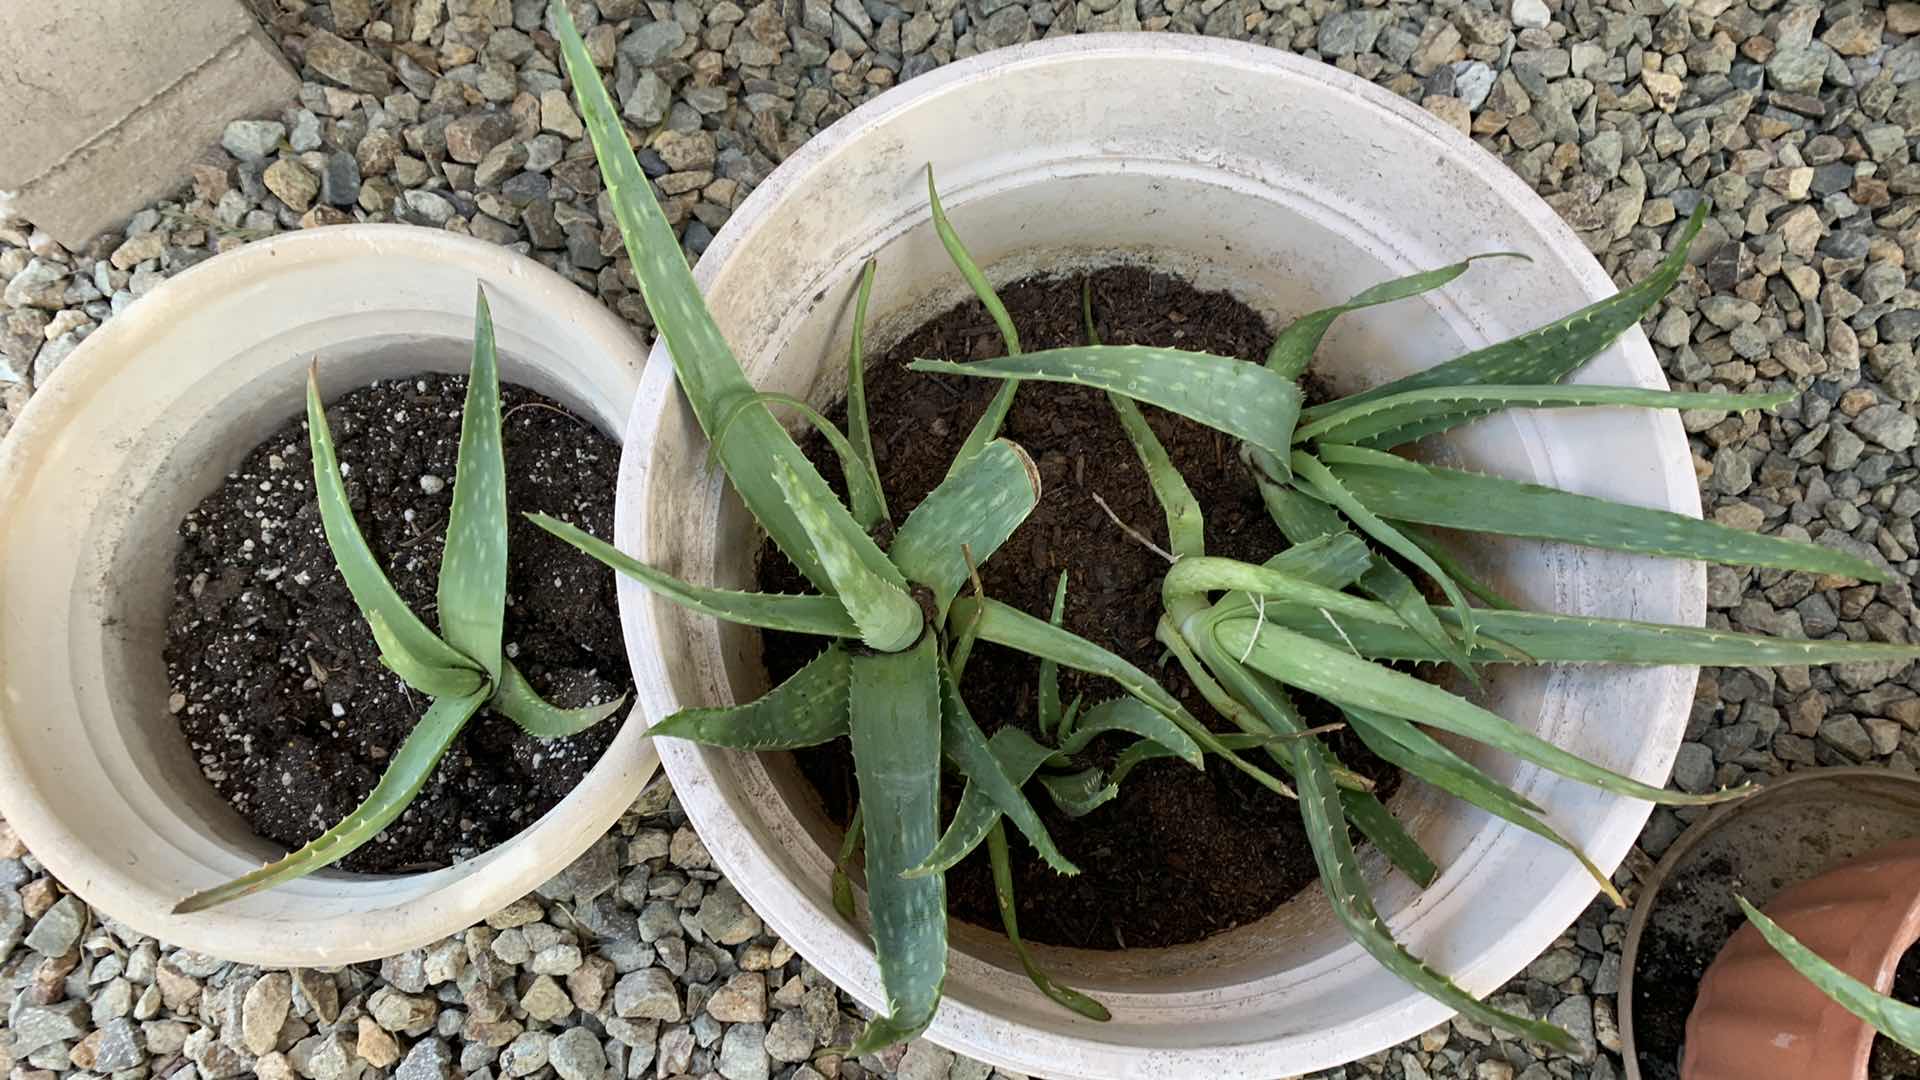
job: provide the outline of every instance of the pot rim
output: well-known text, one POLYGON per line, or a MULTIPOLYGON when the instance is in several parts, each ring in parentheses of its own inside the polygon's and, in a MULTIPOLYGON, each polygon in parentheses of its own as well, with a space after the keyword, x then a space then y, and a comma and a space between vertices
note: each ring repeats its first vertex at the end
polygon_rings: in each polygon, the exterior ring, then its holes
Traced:
POLYGON ((1667 879, 1692 850, 1731 821, 1770 811, 1782 792, 1816 783, 1837 784, 1836 795, 1847 795, 1852 780, 1908 787, 1920 794, 1920 776, 1875 767, 1843 766, 1799 770, 1765 780, 1755 794, 1739 801, 1720 804, 1685 830, 1666 851, 1641 886, 1622 946, 1622 960, 1615 1009, 1621 1036, 1625 1080, 1642 1080, 1633 1019, 1634 979, 1640 945, 1667 879))
MULTIPOLYGON (((378 959, 416 948, 476 923, 542 884, 610 828, 657 767, 658 758, 637 717, 638 701, 625 711, 614 741, 582 781, 553 809, 486 853, 425 874, 445 877, 428 891, 404 899, 376 893, 364 909, 307 921, 239 913, 231 905, 184 917, 170 912, 179 895, 164 895, 97 853, 51 809, 8 727, 14 703, 0 696, 0 812, 53 876, 102 914, 169 945, 262 966, 329 966, 378 959)), ((530 297, 530 305, 595 343, 612 380, 636 388, 643 350, 625 323, 583 290, 539 262, 506 247, 449 232, 396 223, 358 223, 277 234, 215 256, 172 277, 91 334, 30 399, 9 437, 0 443, 0 521, 29 493, 23 478, 58 439, 71 418, 86 413, 119 373, 140 360, 145 337, 219 296, 316 263, 385 258, 444 265, 493 289, 530 297)), ((384 883, 422 875, 354 875, 341 882, 384 883)), ((0 530, 0 576, 19 564, 6 557, 7 535, 0 530)), ((582 398, 606 397, 605 388, 579 383, 582 398)))
MULTIPOLYGON (((1183 35, 1101 33, 1065 37, 988 52, 936 69, 866 103, 805 144, 755 189, 702 257, 694 275, 704 292, 734 253, 751 222, 787 196, 803 175, 849 148, 879 122, 990 73, 1092 55, 1116 64, 1149 63, 1165 58, 1200 58, 1230 69, 1281 69, 1345 97, 1383 122, 1413 127, 1470 167, 1490 190, 1512 208, 1521 224, 1561 254, 1567 273, 1587 297, 1612 296, 1617 287, 1571 229, 1525 184, 1487 151, 1428 113, 1371 84, 1326 65, 1250 43, 1183 35)), ((630 454, 654 442, 662 415, 678 397, 665 346, 658 344, 636 400, 626 436, 630 454)), ((1065 1051, 980 1043, 956 1036, 955 1015, 973 1010, 949 997, 925 1037, 992 1063, 1027 1071, 1065 1051)), ((1578 917, 1598 888, 1574 866, 1531 904, 1526 923, 1555 930, 1539 935, 1541 947, 1578 917)), ((1239 1042, 1204 1053, 1178 1049, 1157 1053, 1153 1063, 1219 1066, 1226 1054, 1241 1068, 1259 1069, 1275 1052, 1307 1050, 1300 1038, 1239 1042)), ((1670 469, 1650 484, 1667 484, 1671 509, 1699 515, 1699 496, 1677 423, 1658 432, 1670 469)), ((686 801, 711 797, 712 778, 693 750, 672 740, 661 748, 662 761, 686 801)), ((1047 1032, 1034 1035, 1055 1048, 1071 1047, 1088 1061, 1135 1060, 1141 1051, 1097 1036, 1047 1032)), ((879 1000, 861 973, 870 963, 870 947, 860 961, 808 957, 869 1008, 879 1000)), ((1395 1017, 1399 1038, 1409 1037, 1453 1015, 1441 1004, 1412 992, 1417 999, 1395 1017)), ((1622 856, 1652 807, 1615 799, 1605 827, 1626 836, 1622 856)), ((765 903, 781 889, 736 866, 728 874, 756 910, 781 906, 765 903)), ((1660 370, 1643 335, 1635 328, 1618 340, 1639 373, 1659 378, 1660 370)), ((617 510, 616 532, 621 540, 638 537, 646 510, 624 499, 617 510)), ((1372 1044, 1340 1051, 1348 1061, 1378 1048, 1372 1044)), ((1515 958, 1500 981, 1521 971, 1529 957, 1515 958)), ((654 625, 644 605, 636 615, 642 626, 654 625)), ((1004 1014, 986 1013, 995 1022, 1019 1025, 1004 1014)), ((1704 616, 1704 599, 1690 617, 1698 624, 1704 616)), ((1703 582, 1705 569, 1696 562, 1690 572, 1703 582)), ((1688 672, 1685 697, 1690 697, 1693 672, 1688 672)), ((1338 1063, 1316 1058, 1311 1068, 1338 1063)))

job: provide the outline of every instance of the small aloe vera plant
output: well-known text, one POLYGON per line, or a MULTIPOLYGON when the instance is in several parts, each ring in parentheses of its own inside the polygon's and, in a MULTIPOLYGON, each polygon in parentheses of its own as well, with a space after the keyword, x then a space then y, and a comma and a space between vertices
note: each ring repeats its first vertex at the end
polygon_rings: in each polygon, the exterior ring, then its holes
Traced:
POLYGON ((340 572, 375 639, 384 666, 432 702, 367 798, 348 817, 296 852, 234 880, 180 901, 175 914, 195 912, 307 875, 338 860, 370 840, 405 811, 468 721, 483 707, 495 710, 538 739, 575 735, 619 710, 625 699, 569 710, 546 703, 503 652, 508 565, 508 525, 502 420, 494 330, 484 292, 476 297, 475 342, 463 412, 454 488, 437 591, 440 633, 434 633, 405 603, 384 574, 354 518, 321 399, 317 368, 310 368, 306 392, 306 412, 316 495, 324 531, 340 572))
MULTIPOLYGON (((1253 739, 1296 738, 1264 747, 1274 764, 1292 775, 1324 888, 1351 936, 1385 967, 1462 1014, 1548 1044, 1571 1045, 1563 1030, 1487 1007, 1396 943, 1373 905, 1348 832, 1355 828, 1423 888, 1438 875, 1434 862, 1303 723, 1291 695, 1303 694, 1329 701, 1374 754, 1458 798, 1566 849, 1617 904, 1622 898, 1604 873, 1546 821, 1544 811, 1428 734, 1423 726, 1481 743, 1608 792, 1665 804, 1705 803, 1742 796, 1746 789, 1691 795, 1651 787, 1582 760, 1454 693, 1390 666, 1393 662, 1448 663, 1473 680, 1484 664, 1594 663, 1764 666, 1915 658, 1920 648, 1898 644, 1782 640, 1706 629, 1521 611, 1474 577, 1427 529, 1440 527, 1723 563, 1798 570, 1864 581, 1888 581, 1883 569, 1842 551, 1491 476, 1421 464, 1388 451, 1508 408, 1607 406, 1734 410, 1778 407, 1792 392, 1738 395, 1559 385, 1647 313, 1678 279, 1708 208, 1700 206, 1672 251, 1645 280, 1557 322, 1371 390, 1303 410, 1297 383, 1331 324, 1345 312, 1418 295, 1465 274, 1471 260, 1375 286, 1343 305, 1304 315, 1279 334, 1263 365, 1172 349, 1101 346, 1089 295, 1083 300, 1088 345, 1022 355, 1010 337, 1004 358, 967 363, 917 360, 914 370, 1015 380, 1045 379, 1106 389, 1164 512, 1170 567, 1163 580, 1158 638, 1215 709, 1253 739), (1291 545, 1261 565, 1206 555, 1202 508, 1139 413, 1138 401, 1165 408, 1238 438, 1268 510, 1291 545), (1278 380, 1291 390, 1285 408, 1249 408, 1248 386, 1278 380), (1434 582, 1448 603, 1431 604, 1407 568, 1434 582)), ((957 602, 950 617, 992 641, 1027 617, 981 598, 957 602)), ((981 277, 969 274, 982 301, 997 306, 981 277)), ((1152 705, 1155 688, 1122 684, 1152 705)))

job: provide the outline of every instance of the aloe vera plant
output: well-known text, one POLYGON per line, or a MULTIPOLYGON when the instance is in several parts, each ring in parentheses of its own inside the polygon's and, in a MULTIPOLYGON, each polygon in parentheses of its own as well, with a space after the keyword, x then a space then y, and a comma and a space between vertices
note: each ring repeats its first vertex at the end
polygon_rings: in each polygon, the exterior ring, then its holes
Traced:
MULTIPOLYGON (((1920 647, 1843 641, 1785 641, 1711 630, 1520 611, 1473 577, 1427 527, 1502 534, 1641 553, 1885 581, 1884 569, 1843 551, 1494 477, 1422 464, 1388 451, 1508 408, 1631 407, 1740 410, 1778 407, 1792 392, 1737 395, 1559 384, 1639 320, 1677 282, 1708 207, 1701 205, 1670 252, 1644 281, 1536 330, 1363 393, 1304 408, 1298 402, 1252 411, 1243 404, 1263 375, 1291 382, 1304 372, 1327 329, 1344 312, 1419 295, 1459 278, 1474 260, 1376 285, 1346 304, 1304 315, 1280 333, 1263 365, 1195 353, 1100 344, 1090 294, 1083 299, 1087 344, 965 364, 919 359, 911 369, 1001 379, 1052 380, 1104 388, 1163 509, 1171 566, 1163 581, 1159 639, 1217 711, 1263 750, 1297 785, 1301 812, 1333 909, 1359 944, 1397 975, 1465 1015, 1545 1043, 1568 1045, 1564 1031, 1487 1007, 1399 945, 1374 909, 1348 834, 1355 827, 1423 887, 1437 872, 1416 843, 1348 775, 1326 746, 1307 733, 1292 698, 1304 694, 1330 703, 1374 754, 1446 792, 1565 849, 1617 904, 1621 897, 1604 872, 1550 823, 1546 812, 1427 734, 1429 728, 1478 742, 1609 792, 1671 805, 1737 799, 1745 789, 1694 795, 1662 790, 1577 758, 1452 692, 1389 665, 1399 661, 1446 663, 1473 679, 1482 664, 1547 663, 1775 665, 1915 658, 1920 647), (1292 546, 1260 565, 1206 555, 1203 512, 1135 404, 1157 405, 1239 439, 1271 516, 1292 546), (1429 580, 1448 602, 1431 603, 1414 576, 1429 580)), ((979 600, 983 637, 1001 641, 1015 617, 979 600)), ((1124 685, 1144 673, 1110 671, 1124 685)), ((969 600, 952 617, 976 618, 969 600)))
POLYGON ((1172 349, 1101 345, 1089 299, 1085 345, 1030 353, 926 177, 934 231, 1003 335, 1005 356, 961 365, 930 357, 912 369, 1005 380, 938 488, 900 522, 889 516, 873 451, 863 383, 863 334, 872 264, 859 281, 844 434, 804 402, 755 391, 717 329, 565 5, 551 7, 564 58, 640 288, 716 462, 771 540, 820 591, 816 596, 733 592, 677 579, 559 521, 538 523, 676 603, 718 619, 828 639, 818 656, 756 702, 686 710, 656 724, 654 734, 743 750, 794 749, 849 738, 861 800, 835 864, 835 907, 856 918, 852 863, 864 851, 868 919, 887 1001, 851 1049, 859 1053, 916 1035, 933 1019, 946 969, 943 872, 985 844, 1007 933, 1037 987, 1063 1006, 1097 1021, 1106 1009, 1042 972, 1019 940, 1006 822, 1058 873, 1076 873, 1035 812, 1029 789, 1070 814, 1095 812, 1143 761, 1217 758, 1299 804, 1333 908, 1359 943, 1389 969, 1460 1012, 1544 1042, 1568 1045, 1563 1031, 1489 1008, 1397 944, 1374 906, 1349 833, 1355 829, 1420 886, 1432 884, 1440 868, 1298 712, 1297 695, 1324 698, 1378 755, 1441 789, 1566 849, 1614 900, 1612 882, 1529 801, 1434 738, 1428 728, 1484 743, 1576 780, 1630 797, 1683 805, 1739 797, 1740 790, 1694 795, 1662 790, 1587 762, 1388 662, 1445 662, 1472 677, 1482 665, 1518 663, 1797 664, 1915 656, 1908 646, 1781 641, 1724 632, 1518 611, 1471 575, 1427 527, 1468 528, 1642 552, 1880 579, 1879 568, 1838 551, 1416 463, 1385 451, 1511 407, 1771 408, 1789 395, 1682 394, 1558 384, 1644 316, 1678 279, 1704 206, 1647 280, 1540 329, 1365 393, 1307 408, 1299 382, 1325 332, 1343 312, 1409 298, 1462 277, 1474 260, 1376 286, 1345 305, 1306 316, 1280 334, 1264 365, 1172 349), (1064 576, 1049 619, 984 596, 977 572, 1038 504, 1039 480, 1024 450, 998 435, 1014 397, 1028 380, 1103 388, 1164 510, 1168 560, 1157 637, 1232 733, 1192 715, 1152 674, 1063 627, 1064 576), (1203 510, 1141 414, 1141 402, 1179 413, 1235 437, 1289 546, 1261 565, 1206 555, 1203 510), (1006 726, 986 738, 960 694, 971 649, 981 640, 1022 651, 1038 661, 1038 736, 1006 726), (792 407, 825 438, 849 478, 842 504, 769 409, 792 407), (1095 705, 1060 701, 1060 667, 1110 679, 1121 695, 1095 705), (1077 768, 1076 751, 1101 732, 1133 740, 1107 770, 1077 768), (943 768, 965 783, 955 814, 941 827, 938 794, 943 768), (1431 602, 1416 577, 1432 581, 1447 602, 1431 602))
POLYGON ((384 666, 432 702, 365 800, 341 822, 289 856, 222 885, 187 897, 174 907, 175 914, 196 912, 303 876, 339 860, 372 839, 404 812, 467 722, 483 708, 492 708, 538 739, 572 736, 615 713, 626 699, 569 710, 546 703, 503 652, 508 553, 508 516, 497 354, 493 324, 484 291, 477 291, 474 347, 463 411, 454 487, 437 590, 438 635, 406 605, 385 574, 355 521, 323 406, 317 366, 309 369, 305 404, 317 500, 325 536, 346 585, 375 639, 384 666))
MULTIPOLYGON (((851 918, 856 914, 849 864, 864 850, 868 920, 886 996, 885 1006, 850 1049, 862 1053, 913 1037, 933 1020, 946 970, 945 868, 986 844, 1009 937, 1018 942, 1007 839, 1008 822, 1056 872, 1079 872, 1058 849, 1023 788, 1032 780, 1068 813, 1087 812, 1111 795, 1111 784, 1074 765, 1074 754, 1099 733, 1119 733, 1133 739, 1137 760, 1173 755, 1198 768, 1204 752, 1224 755, 1277 791, 1288 786, 1238 753, 1250 744, 1224 742, 1148 678, 1105 650, 1052 623, 998 611, 980 592, 977 572, 1031 512, 1041 495, 1038 470, 1023 449, 998 435, 1018 383, 1010 381, 971 432, 943 482, 900 521, 891 520, 876 469, 864 398, 862 330, 874 267, 862 272, 849 365, 848 433, 800 401, 755 391, 720 334, 565 4, 551 7, 564 61, 644 298, 672 359, 676 380, 711 446, 711 453, 767 536, 821 593, 788 595, 727 591, 676 579, 565 523, 534 515, 537 524, 690 610, 746 626, 821 636, 828 642, 811 662, 755 702, 685 710, 654 725, 652 734, 741 749, 790 750, 846 737, 851 743, 860 802, 835 874, 835 905, 851 918), (1052 717, 1049 746, 1005 728, 988 739, 969 712, 959 689, 974 640, 999 640, 1039 658, 1052 717), (768 406, 795 407, 834 450, 848 478, 848 502, 841 503, 768 406), (1085 709, 1059 706, 1056 671, 1063 665, 1118 675, 1127 697, 1085 709), (950 767, 966 784, 958 815, 943 830, 938 815, 941 773, 950 767)), ((1047 977, 1021 947, 1029 972, 1043 992, 1091 1019, 1106 1019, 1104 1008, 1047 977)), ((940 238, 964 273, 973 267, 963 242, 942 210, 929 173, 928 184, 940 238)), ((1297 413, 1297 393, 1289 381, 1260 375, 1270 398, 1297 413)), ((1231 415, 1257 436, 1283 433, 1250 412, 1231 415)), ((1020 353, 1012 323, 996 309, 1012 355, 1020 353)))

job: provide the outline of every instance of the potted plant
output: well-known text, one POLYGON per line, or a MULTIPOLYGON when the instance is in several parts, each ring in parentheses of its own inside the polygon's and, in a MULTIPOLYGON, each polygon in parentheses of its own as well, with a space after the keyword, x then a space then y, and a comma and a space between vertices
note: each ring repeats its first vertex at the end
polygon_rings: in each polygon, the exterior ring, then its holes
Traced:
MULTIPOLYGON (((1168 189, 1205 206, 1203 245, 1233 220, 1230 263, 1263 261, 1262 202, 1286 202, 1231 171, 1217 189, 1151 154, 1173 130, 1257 175, 1208 117, 1197 136, 1130 98, 1162 78, 1214 83, 1235 108, 1300 92, 1301 73, 1282 62, 1273 85, 1241 87, 1265 61, 1240 50, 1080 41, 980 63, 861 116, 762 190, 711 279, 706 310, 577 33, 559 17, 561 43, 641 285, 685 400, 671 394, 663 366, 635 409, 618 547, 555 528, 633 577, 628 627, 681 634, 691 650, 636 659, 641 696, 681 795, 714 852, 771 924, 877 1013, 850 1049, 872 1050, 918 1033, 997 1064, 1047 1075, 1275 1074, 1344 1062, 1460 1009, 1542 1041, 1565 1041, 1556 1029, 1479 1005, 1473 987, 1509 975, 1573 915, 1548 925, 1536 898, 1586 899, 1610 854, 1528 816, 1565 789, 1444 747, 1405 721, 1416 717, 1621 796, 1701 802, 1642 783, 1648 754, 1638 731, 1610 759, 1584 730, 1551 730, 1556 742, 1371 660, 1381 658, 1487 664, 1542 660, 1754 663, 1912 657, 1913 649, 1756 639, 1590 616, 1477 615, 1458 590, 1471 577, 1366 510, 1405 488, 1452 509, 1441 519, 1393 502, 1391 517, 1452 526, 1477 505, 1493 531, 1876 578, 1884 572, 1847 554, 1408 461, 1342 441, 1448 429, 1512 404, 1773 405, 1782 399, 1663 396, 1644 389, 1546 388, 1630 328, 1682 271, 1684 241, 1645 283, 1533 333, 1394 385, 1322 404, 1302 421, 1297 377, 1339 314, 1451 281, 1464 264, 1378 286, 1290 325, 1263 365, 1198 352, 1082 345, 1022 355, 1018 327, 930 189, 924 218, 892 208, 906 154, 955 165, 995 196, 984 231, 996 251, 1028 249, 995 272, 1096 268, 1111 258, 1049 246, 1072 234, 1067 203, 1103 198, 1102 240, 1124 248, 1140 234, 1182 247, 1197 218, 1128 227, 1167 209, 1168 189), (1078 869, 1025 790, 1038 769, 1049 799, 1069 818, 1093 809, 1137 764, 1159 757, 1220 761, 1281 798, 1295 793, 1277 773, 1294 772, 1307 834, 1334 910, 1282 911, 1223 938, 1113 953, 1022 947, 1007 834, 1020 831, 1042 863, 1065 875, 1078 869), (1161 592, 1172 630, 1161 637, 1197 693, 1244 730, 1223 737, 1136 664, 1060 626, 1064 582, 1053 589, 1052 620, 995 601, 981 576, 1009 559, 1003 545, 1044 499, 1031 456, 995 439, 1023 380, 1072 382, 1108 391, 1168 522, 1167 569, 1140 583, 1161 592), (879 250, 883 283, 904 264, 891 322, 928 332, 949 294, 916 275, 935 252, 951 259, 1004 340, 1006 359, 914 370, 995 377, 1005 386, 955 416, 923 416, 925 440, 957 451, 933 467, 904 520, 884 512, 899 486, 872 449, 862 352, 867 308, 884 294, 869 272, 850 299, 834 273, 879 250), (1348 721, 1400 746, 1394 762, 1486 807, 1517 830, 1587 853, 1584 886, 1542 889, 1541 849, 1510 865, 1427 854, 1486 826, 1454 814, 1452 831, 1368 802, 1369 779, 1326 758, 1277 688, 1282 683, 1343 706, 1348 721), (1130 399, 1168 408, 1241 444, 1290 548, 1265 567, 1201 554, 1197 505, 1130 399), (1036 657, 1038 733, 985 733, 967 696, 974 647, 984 642, 1036 657), (1490 964, 1453 908, 1447 933, 1405 917, 1389 931, 1374 897, 1414 910, 1444 864, 1440 894, 1506 885, 1499 929, 1515 952, 1490 964), (843 841, 786 761, 734 751, 803 749, 850 734, 859 805, 843 841), (945 923, 941 871, 984 843, 1005 934, 945 923), (840 638, 766 693, 749 638, 720 636, 705 615, 756 628, 840 638), (846 435, 806 405, 823 399, 819 349, 847 314, 846 435), (751 591, 755 545, 741 502, 818 595, 751 591), (1337 924, 1413 993, 1368 984, 1323 936, 1337 924), (1340 523, 1352 526, 1442 584, 1450 603, 1436 607, 1340 523), (972 116, 1001 133, 1047 131, 1029 162, 970 143, 972 116), (850 919, 845 864, 864 841, 871 951, 850 919), (818 462, 803 457, 767 407, 794 403, 821 433, 818 462), (1079 725, 1125 736, 1119 758, 1075 772, 1079 725), (1106 702, 1062 705, 1057 672, 1069 666, 1104 678, 1106 702), (1079 158, 1083 104, 1117 96, 1120 137, 1100 118, 1091 161, 1079 158), (1387 879, 1348 848, 1344 814, 1408 877, 1387 879), (943 756, 965 782, 945 816, 937 797, 943 756), (702 470, 692 420, 706 435, 731 487, 702 470), (1430 967, 1436 952, 1463 959, 1467 989, 1430 967), (854 200, 867 200, 852 239, 821 233, 819 223, 849 224, 854 200), (848 479, 844 506, 815 466, 830 462, 848 479), (989 165, 955 163, 954 147, 978 146, 989 165), (1517 508, 1547 523, 1521 527, 1517 508)), ((1609 672, 1594 681, 1657 731, 1652 756, 1663 768, 1679 729, 1670 673, 1642 681, 1609 672)), ((1495 704, 1524 715, 1514 684, 1488 677, 1495 704)), ((1645 816, 1578 795, 1594 818, 1645 816)), ((1501 586, 1540 590, 1519 574, 1511 556, 1501 586)), ((923 434, 894 424, 893 448, 923 434)), ((1101 504, 1144 547, 1153 540, 1101 504)))
MULTIPOLYGON (((303 463, 307 436, 297 425, 310 364, 334 396, 383 378, 418 376, 374 393, 416 399, 414 419, 394 421, 397 442, 415 448, 382 463, 361 406, 332 417, 343 460, 363 466, 346 480, 361 528, 379 545, 425 536, 399 561, 382 545, 383 568, 419 607, 432 597, 441 519, 424 509, 451 504, 461 396, 442 396, 442 374, 464 373, 475 356, 474 287, 481 284, 493 302, 500 378, 510 386, 505 427, 509 476, 528 422, 595 440, 616 429, 633 395, 641 357, 627 329, 573 286, 525 257, 467 238, 401 226, 346 226, 278 237, 225 254, 177 277, 96 333, 31 404, 0 453, 5 469, 0 674, 10 690, 0 716, 0 809, 52 871, 108 916, 171 943, 248 963, 329 966, 395 954, 459 930, 526 893, 566 866, 615 821, 657 762, 639 729, 622 730, 570 794, 536 819, 498 820, 506 842, 430 871, 375 874, 327 870, 199 912, 174 912, 181 899, 243 876, 341 821, 394 757, 427 709, 367 650, 363 666, 339 666, 369 632, 337 578, 311 502, 312 472, 271 465, 282 444, 303 463), (270 622, 300 611, 273 584, 276 566, 235 559, 241 549, 304 564, 342 616, 336 625, 304 624, 268 644, 311 642, 313 685, 267 701, 264 718, 337 702, 342 732, 371 728, 374 697, 393 705, 351 773, 309 806, 314 831, 267 840, 209 782, 206 754, 235 752, 240 744, 190 747, 182 727, 200 692, 186 681, 217 648, 190 645, 181 633, 198 619, 219 648, 236 648, 237 616, 200 614, 251 590, 270 622), (255 493, 269 506, 288 499, 287 521, 218 520, 201 513, 257 464, 275 491, 255 493), (178 578, 182 557, 207 570, 204 582, 178 578), (423 508, 407 518, 407 489, 423 508)), ((272 656, 232 653, 235 687, 257 666, 267 687, 285 666, 272 656)), ((446 816, 425 802, 396 834, 441 828, 446 816)), ((311 762, 338 761, 312 733, 291 729, 285 744, 316 750, 311 762)), ((561 663, 532 645, 514 661, 526 670, 561 663)), ((484 749, 463 764, 486 768, 484 749)))
POLYGON ((1868 1027, 1826 996, 1842 984, 1831 979, 1818 986, 1802 975, 1804 959, 1774 951, 1791 937, 1884 994, 1913 938, 1912 838, 1920 834, 1920 780, 1878 768, 1821 768, 1795 772, 1768 782, 1755 797, 1715 809, 1681 834, 1641 885, 1623 951, 1618 1010, 1627 1076, 1647 1080, 1744 1075, 1865 1077, 1870 1056, 1889 1056, 1868 1027), (1762 908, 1779 932, 1745 925, 1762 908))

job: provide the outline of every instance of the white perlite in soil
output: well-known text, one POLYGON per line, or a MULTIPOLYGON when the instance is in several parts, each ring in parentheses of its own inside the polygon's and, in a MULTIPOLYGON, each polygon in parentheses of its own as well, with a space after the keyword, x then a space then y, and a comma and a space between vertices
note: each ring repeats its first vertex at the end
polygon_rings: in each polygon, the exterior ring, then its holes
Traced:
MULTIPOLYGON (((1716 205, 1690 273, 1647 324, 1675 389, 1802 389, 1801 400, 1773 415, 1686 414, 1709 515, 1732 526, 1815 539, 1891 565, 1900 584, 1834 589, 1813 575, 1715 568, 1710 575, 1711 624, 1780 635, 1914 641, 1910 584, 1917 566, 1920 304, 1905 265, 1920 261, 1920 4, 1538 0, 1372 4, 1241 0, 693 0, 571 0, 630 123, 650 133, 640 157, 695 258, 747 193, 810 135, 891 84, 987 48, 1084 30, 1171 30, 1254 40, 1325 59, 1423 105, 1487 147, 1541 192, 1621 282, 1641 278, 1702 196, 1716 205)), ((747 911, 657 783, 615 832, 553 884, 464 935, 368 969, 278 974, 220 964, 103 926, 0 832, 0 987, 9 1002, 0 1068, 14 1080, 72 1075, 195 1078, 678 1077, 791 1080, 870 1075, 985 1080, 991 1070, 924 1043, 853 1063, 811 1054, 847 1039, 858 1014, 747 911)), ((641 327, 649 325, 542 24, 545 0, 279 0, 270 29, 306 78, 300 103, 275 120, 238 122, 196 169, 193 187, 76 253, 25 226, 0 226, 0 431, 90 331, 174 272, 230 247, 282 230, 356 220, 396 220, 480 236, 541 258, 641 327)), ((1871 763, 1911 771, 1920 760, 1920 676, 1910 667, 1705 671, 1672 783, 1694 792, 1800 766, 1871 763)), ((1458 1021, 1326 1076, 1418 1080, 1615 1080, 1621 1072, 1613 1007, 1625 915, 1597 905, 1493 1002, 1567 1027, 1589 1048, 1570 1058, 1458 1021)), ((1659 809, 1616 878, 1629 895, 1692 814, 1659 809)))

